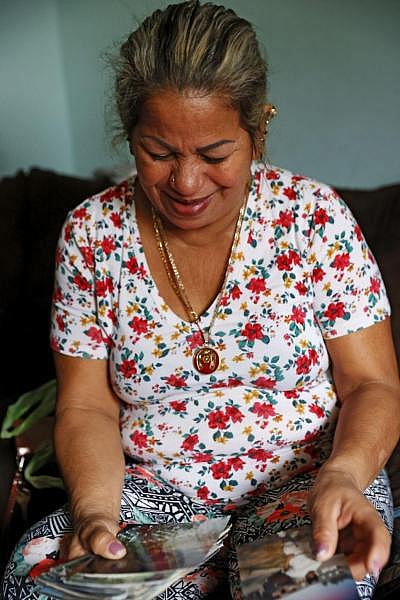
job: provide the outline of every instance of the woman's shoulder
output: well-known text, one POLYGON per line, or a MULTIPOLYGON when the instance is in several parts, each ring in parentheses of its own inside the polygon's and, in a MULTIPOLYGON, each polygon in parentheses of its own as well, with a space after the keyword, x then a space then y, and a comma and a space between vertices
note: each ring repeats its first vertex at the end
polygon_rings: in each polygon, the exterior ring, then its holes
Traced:
POLYGON ((126 214, 130 217, 132 201, 132 189, 133 183, 131 179, 127 179, 100 192, 83 200, 80 204, 70 211, 67 218, 67 222, 71 228, 99 229, 112 231, 121 229, 126 219, 126 214))
POLYGON ((278 166, 260 161, 253 163, 253 175, 259 195, 268 199, 270 203, 279 205, 288 204, 288 207, 293 207, 300 204, 307 205, 311 208, 315 206, 318 202, 330 201, 339 197, 335 190, 329 185, 315 179, 278 166))

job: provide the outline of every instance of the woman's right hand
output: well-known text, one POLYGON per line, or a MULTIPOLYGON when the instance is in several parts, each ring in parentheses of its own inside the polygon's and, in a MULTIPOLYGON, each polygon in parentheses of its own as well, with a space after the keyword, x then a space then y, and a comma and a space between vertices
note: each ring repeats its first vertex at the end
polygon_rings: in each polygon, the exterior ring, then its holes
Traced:
POLYGON ((75 522, 75 530, 68 548, 66 550, 66 559, 70 560, 88 553, 92 553, 110 559, 119 559, 126 555, 126 547, 115 537, 119 530, 118 523, 114 520, 105 515, 98 514, 86 517, 75 522))

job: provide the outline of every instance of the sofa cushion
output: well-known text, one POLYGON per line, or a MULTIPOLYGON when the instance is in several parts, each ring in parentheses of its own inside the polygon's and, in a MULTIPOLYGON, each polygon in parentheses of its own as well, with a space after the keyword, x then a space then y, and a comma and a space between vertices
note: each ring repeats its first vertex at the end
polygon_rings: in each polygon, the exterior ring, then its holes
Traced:
POLYGON ((338 192, 343 198, 355 216, 378 263, 387 289, 392 309, 392 328, 394 341, 398 359, 400 359, 400 287, 399 283, 400 263, 400 185, 393 185, 371 190, 354 190, 337 188, 338 192))
POLYGON ((53 172, 33 168, 27 175, 20 173, 14 178, 6 178, 1 183, 1 205, 7 215, 2 219, 1 242, 3 246, 3 260, 6 265, 6 298, 1 300, 0 315, 0 328, 3 338, 8 340, 8 350, 4 367, 8 376, 1 394, 16 396, 54 377, 54 369, 49 344, 49 313, 52 293, 55 249, 62 224, 69 210, 86 198, 108 187, 112 182, 106 177, 87 179, 63 175, 53 172))

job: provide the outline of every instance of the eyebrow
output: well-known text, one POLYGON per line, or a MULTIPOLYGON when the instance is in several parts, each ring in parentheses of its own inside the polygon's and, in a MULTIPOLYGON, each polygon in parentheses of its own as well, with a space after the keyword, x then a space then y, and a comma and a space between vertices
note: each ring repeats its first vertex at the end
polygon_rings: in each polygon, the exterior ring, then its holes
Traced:
MULTIPOLYGON (((223 139, 213 143, 196 149, 197 152, 202 153, 218 148, 223 145, 230 144, 235 142, 235 140, 227 139, 223 139)), ((173 153, 178 153, 177 149, 171 146, 166 142, 160 138, 156 136, 146 135, 142 137, 145 139, 150 139, 156 142, 167 149, 173 153)))

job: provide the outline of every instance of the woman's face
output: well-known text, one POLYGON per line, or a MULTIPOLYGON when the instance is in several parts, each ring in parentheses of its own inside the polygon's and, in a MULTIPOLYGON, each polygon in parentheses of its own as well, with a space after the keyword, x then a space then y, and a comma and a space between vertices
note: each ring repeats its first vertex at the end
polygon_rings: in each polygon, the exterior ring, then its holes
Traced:
POLYGON ((171 225, 183 229, 196 229, 217 222, 230 221, 237 213, 243 202, 250 175, 250 168, 253 152, 250 136, 241 126, 238 112, 230 107, 225 97, 210 95, 204 96, 189 92, 183 93, 167 90, 153 96, 144 104, 139 121, 132 132, 131 147, 135 156, 140 186, 151 203, 171 225))

